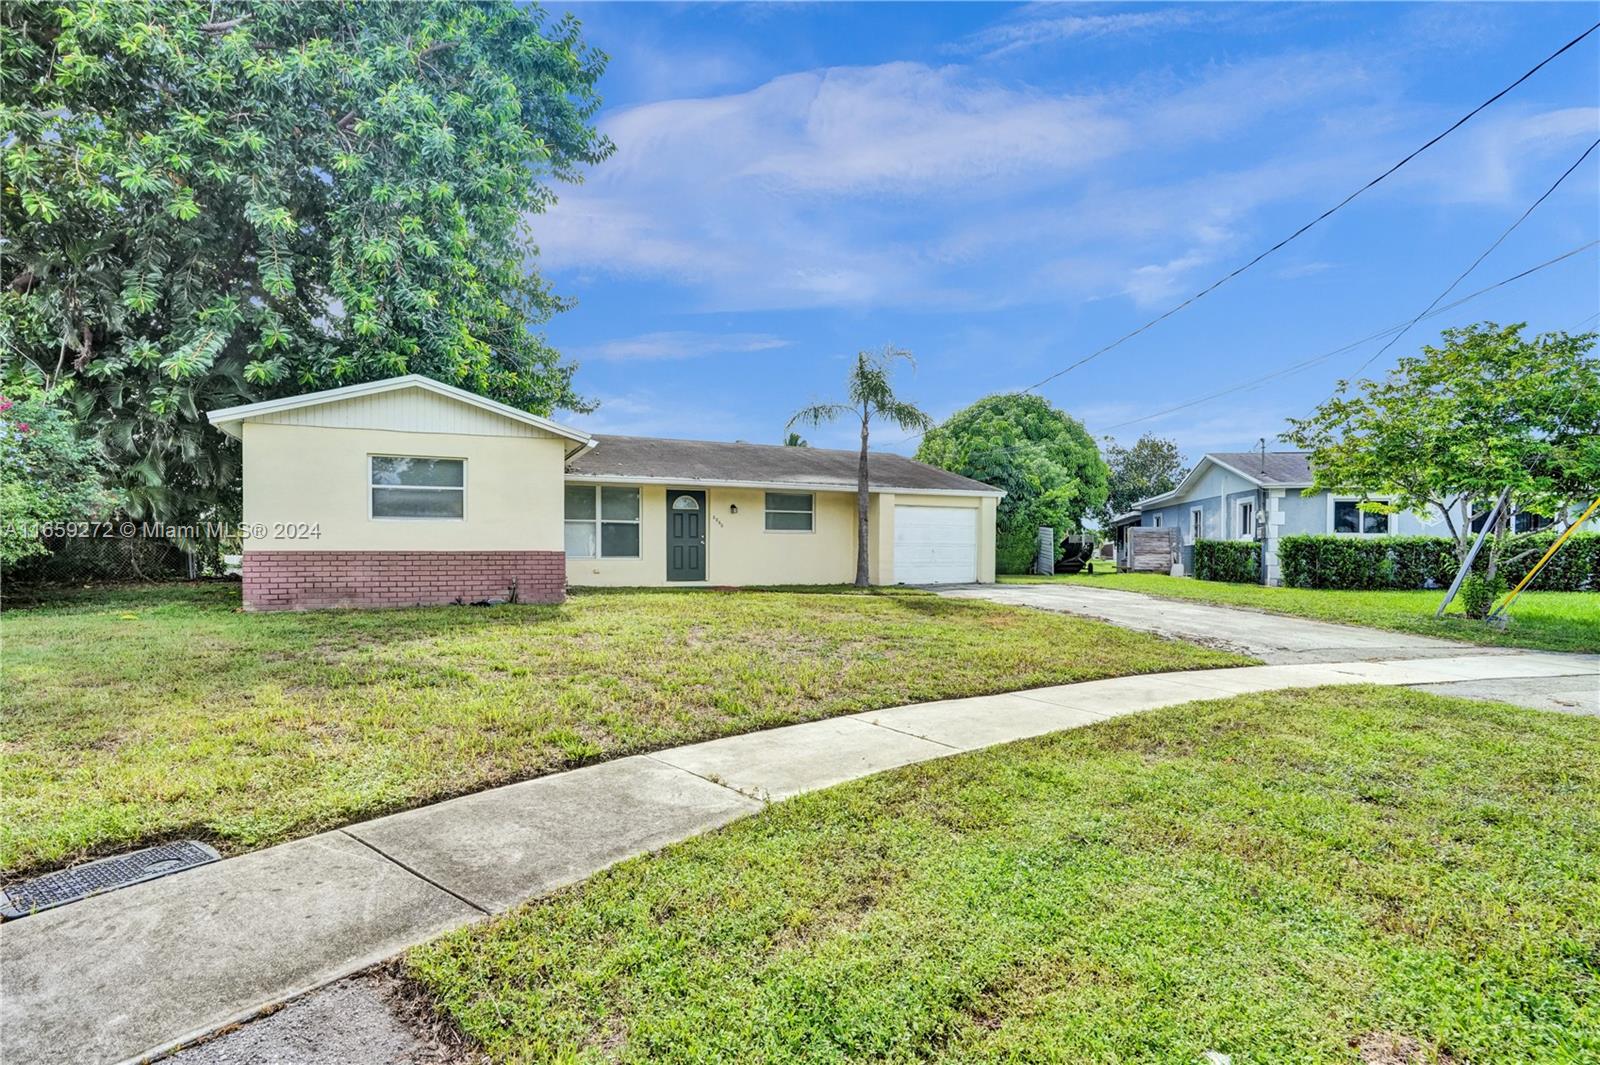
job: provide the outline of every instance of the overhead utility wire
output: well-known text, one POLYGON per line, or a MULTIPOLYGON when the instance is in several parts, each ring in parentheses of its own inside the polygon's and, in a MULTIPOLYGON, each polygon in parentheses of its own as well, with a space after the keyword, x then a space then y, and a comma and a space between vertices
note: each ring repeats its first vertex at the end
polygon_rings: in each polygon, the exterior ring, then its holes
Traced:
MULTIPOLYGON (((1289 366, 1209 394, 1145 415, 1115 423, 1100 430, 1106 432, 1151 420, 1265 383, 1271 380, 1298 372, 1374 340, 1397 333, 1416 323, 1420 319, 1414 319, 1409 323, 1398 323, 1332 350, 1306 359, 1289 366)), ((1424 314, 1422 318, 1438 316, 1490 292, 1599 246, 1600 239, 1575 248, 1521 272, 1496 282, 1424 314)))
POLYGON ((1110 351, 1187 307, 1241 274, 1299 237, 1387 178, 1523 83, 1545 66, 1578 44, 1600 27, 1597 22, 1546 57, 1511 83, 1458 119, 1447 128, 1312 220, 1236 269, 1187 299, 1132 331, 1023 390, 1031 391, 1110 351))
POLYGON ((1585 150, 1575 162, 1504 231, 1422 311, 1357 368, 1351 377, 1357 376, 1385 353, 1418 322, 1426 316, 1468 276, 1548 198, 1600 145, 1600 139, 1596 139, 1585 150))
MULTIPOLYGON (((1406 323, 1397 323, 1386 328, 1322 354, 1313 356, 1284 368, 1246 381, 1222 390, 1145 415, 1115 423, 1097 430, 1102 433, 1157 418, 1227 395, 1246 390, 1276 378, 1286 376, 1404 328, 1406 323)), ((1600 240, 1594 240, 1466 295, 1435 309, 1428 317, 1444 314, 1481 296, 1539 272, 1599 246, 1600 240)), ((968 453, 969 457, 987 457, 1034 449, 1036 443, 987 449, 968 453)), ((1598 312, 1568 331, 1575 332, 1589 320, 1600 317, 1598 312)))

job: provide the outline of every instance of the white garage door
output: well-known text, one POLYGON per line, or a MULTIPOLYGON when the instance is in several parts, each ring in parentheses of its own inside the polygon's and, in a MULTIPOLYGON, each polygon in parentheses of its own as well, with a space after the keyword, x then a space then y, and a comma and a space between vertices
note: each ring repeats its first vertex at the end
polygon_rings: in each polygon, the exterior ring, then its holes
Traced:
POLYGON ((894 507, 894 579, 896 583, 914 584, 969 583, 977 580, 977 523, 980 510, 973 508, 898 506, 894 507))

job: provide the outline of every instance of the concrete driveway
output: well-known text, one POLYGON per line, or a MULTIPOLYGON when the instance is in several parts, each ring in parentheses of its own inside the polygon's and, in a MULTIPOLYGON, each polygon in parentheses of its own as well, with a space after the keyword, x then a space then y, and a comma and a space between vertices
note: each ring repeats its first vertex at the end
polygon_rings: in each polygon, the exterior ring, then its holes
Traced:
MULTIPOLYGON (((1270 664, 1322 663, 1517 653, 1512 649, 1481 647, 1460 642, 1293 617, 1240 608, 1160 598, 1139 593, 1072 584, 942 586, 931 590, 950 597, 975 599, 1097 618, 1120 626, 1252 655, 1270 664)), ((1545 710, 1600 715, 1600 675, 1555 678, 1478 680, 1430 685, 1424 689, 1444 694, 1503 701, 1545 710)))

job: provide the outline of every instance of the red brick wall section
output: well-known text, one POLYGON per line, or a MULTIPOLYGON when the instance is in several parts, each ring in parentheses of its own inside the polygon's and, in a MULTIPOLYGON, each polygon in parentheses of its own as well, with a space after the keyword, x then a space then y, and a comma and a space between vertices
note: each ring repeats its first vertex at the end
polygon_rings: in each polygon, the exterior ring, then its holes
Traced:
POLYGON ((507 597, 514 579, 519 603, 558 603, 564 601, 566 588, 565 555, 560 551, 245 551, 243 558, 243 603, 248 611, 291 610, 342 607, 375 608, 446 604, 507 597))

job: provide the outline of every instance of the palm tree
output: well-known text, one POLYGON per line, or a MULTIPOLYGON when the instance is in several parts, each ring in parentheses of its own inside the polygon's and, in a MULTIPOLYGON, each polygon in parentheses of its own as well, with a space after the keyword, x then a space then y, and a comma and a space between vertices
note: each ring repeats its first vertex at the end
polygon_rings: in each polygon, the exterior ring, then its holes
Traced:
POLYGON ((788 447, 809 447, 808 442, 796 432, 789 430, 783 444, 788 447))
POLYGON ((860 444, 857 491, 858 543, 855 587, 868 586, 869 556, 868 515, 869 480, 869 426, 875 418, 890 422, 902 429, 924 431, 932 426, 932 418, 912 404, 901 400, 894 395, 889 378, 895 360, 903 359, 915 367, 915 361, 910 352, 887 345, 879 352, 860 351, 849 376, 847 390, 848 402, 811 405, 797 412, 788 423, 790 430, 797 424, 816 426, 843 417, 859 418, 860 444))

